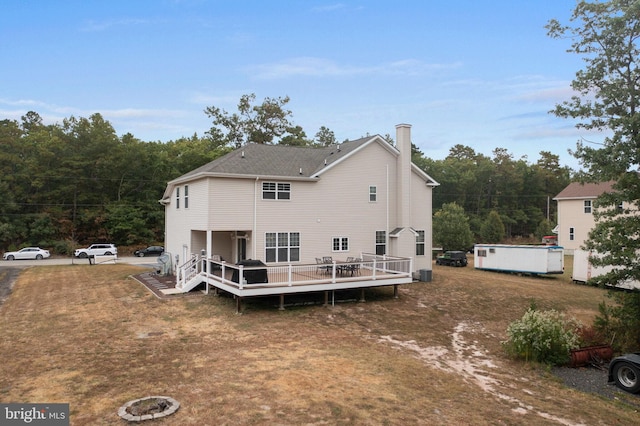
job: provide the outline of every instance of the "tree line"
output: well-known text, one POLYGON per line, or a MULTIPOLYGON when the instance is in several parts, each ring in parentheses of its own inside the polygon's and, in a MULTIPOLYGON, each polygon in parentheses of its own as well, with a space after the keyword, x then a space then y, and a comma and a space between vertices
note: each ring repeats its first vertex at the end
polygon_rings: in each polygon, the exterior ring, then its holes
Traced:
POLYGON ((458 250, 468 248, 477 242, 492 243, 521 239, 529 241, 533 238, 539 241, 542 236, 550 234, 557 221, 557 205, 552 198, 570 183, 573 171, 569 167, 560 165, 559 156, 546 151, 541 151, 539 159, 533 164, 525 157, 516 159, 504 148, 495 148, 491 157, 475 152, 471 147, 458 144, 451 148, 446 158, 442 160, 432 160, 414 152, 413 161, 441 184, 433 192, 434 220, 434 242, 446 248, 458 250), (468 234, 467 226, 471 232, 465 239, 460 236, 468 234))
MULTIPOLYGON (((323 146, 338 143, 333 132, 323 125, 312 139, 290 120, 292 113, 284 108, 290 98, 265 99, 261 104, 255 104, 255 95, 245 95, 240 100, 237 112, 229 112, 212 106, 204 111, 212 120, 212 127, 205 135, 186 137, 162 143, 143 141, 128 133, 118 137, 113 126, 98 113, 86 118, 67 117, 61 123, 45 124, 37 112, 28 112, 19 120, 0 120, 0 169, 3 177, 0 183, 0 249, 7 250, 29 245, 39 245, 61 254, 70 253, 76 246, 98 241, 106 241, 125 246, 162 243, 164 235, 164 208, 158 203, 168 182, 249 142, 306 146, 323 146)), ((569 182, 570 169, 559 165, 557 156, 545 151, 534 165, 523 158, 515 160, 505 149, 496 149, 492 158, 474 152, 469 146, 455 145, 444 160, 430 160, 414 146, 412 156, 415 163, 441 184, 434 192, 434 212, 447 203, 457 203, 467 215, 475 236, 479 238, 483 221, 491 214, 498 214, 505 227, 504 237, 532 235, 543 219, 555 217, 555 205, 547 202, 569 182)), ((393 143, 389 135, 385 139, 393 143)))

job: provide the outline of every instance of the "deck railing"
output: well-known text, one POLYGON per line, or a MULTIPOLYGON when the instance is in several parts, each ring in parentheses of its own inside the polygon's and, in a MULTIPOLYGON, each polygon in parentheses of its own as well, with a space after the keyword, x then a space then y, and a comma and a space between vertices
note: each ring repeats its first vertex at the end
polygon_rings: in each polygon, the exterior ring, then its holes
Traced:
POLYGON ((192 279, 201 274, 202 270, 202 264, 196 255, 192 255, 185 263, 177 267, 176 274, 176 287, 180 289, 187 283, 192 279))
POLYGON ((412 265, 412 259, 363 253, 358 260, 349 262, 343 261, 335 261, 331 263, 309 264, 285 264, 261 266, 247 266, 231 264, 227 262, 195 257, 178 268, 177 281, 179 288, 198 275, 206 282, 215 286, 217 283, 227 286, 231 286, 241 290, 259 286, 266 287, 302 286, 319 284, 364 281, 374 281, 391 277, 411 277, 412 265), (256 275, 264 276, 265 272, 269 282, 252 282, 256 275))

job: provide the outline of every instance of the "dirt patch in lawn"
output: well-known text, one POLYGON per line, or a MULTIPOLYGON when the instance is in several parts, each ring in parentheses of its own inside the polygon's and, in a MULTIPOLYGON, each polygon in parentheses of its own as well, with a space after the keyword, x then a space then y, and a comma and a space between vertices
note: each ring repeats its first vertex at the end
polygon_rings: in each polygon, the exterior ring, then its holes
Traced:
POLYGON ((568 387, 546 368, 508 360, 500 348, 508 323, 520 317, 533 302, 540 309, 555 308, 584 321, 592 319, 605 295, 603 290, 571 284, 565 278, 531 278, 477 271, 472 268, 434 267, 433 282, 401 286, 398 299, 394 299, 392 287, 366 290, 366 304, 351 300, 330 306, 299 303, 279 312, 277 299, 248 299, 242 316, 236 314, 233 297, 205 295, 161 301, 130 276, 143 272, 139 267, 125 265, 33 267, 22 273, 0 311, 0 358, 0 402, 69 402, 72 425, 112 425, 120 421, 116 411, 127 401, 152 395, 170 395, 181 403, 180 410, 165 420, 155 420, 154 424, 204 425, 257 424, 465 424, 636 425, 638 410, 622 397, 614 400, 568 387))

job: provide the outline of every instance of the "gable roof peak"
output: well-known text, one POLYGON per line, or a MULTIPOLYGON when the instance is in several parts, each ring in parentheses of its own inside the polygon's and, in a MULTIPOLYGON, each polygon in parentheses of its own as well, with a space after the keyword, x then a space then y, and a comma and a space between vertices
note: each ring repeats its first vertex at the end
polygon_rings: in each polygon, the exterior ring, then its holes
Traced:
POLYGON ((580 199, 582 198, 587 199, 596 198, 606 192, 609 192, 613 189, 614 181, 608 181, 606 182, 572 182, 553 198, 554 200, 565 199, 580 199))

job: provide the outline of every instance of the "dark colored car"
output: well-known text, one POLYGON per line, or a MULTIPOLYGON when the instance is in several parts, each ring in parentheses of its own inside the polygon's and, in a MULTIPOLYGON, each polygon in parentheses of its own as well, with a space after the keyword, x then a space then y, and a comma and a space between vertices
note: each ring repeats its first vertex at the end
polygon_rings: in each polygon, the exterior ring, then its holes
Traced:
POLYGON ((459 267, 463 267, 467 265, 467 259, 465 251, 447 251, 442 255, 438 256, 436 259, 436 264, 439 265, 454 266, 459 267))
POLYGON ((640 393, 640 353, 630 353, 615 358, 610 362, 608 372, 608 382, 614 382, 616 386, 630 393, 640 393))
POLYGON ((134 251, 134 255, 139 257, 152 256, 160 256, 164 251, 164 247, 160 246, 149 246, 149 247, 142 249, 141 249, 134 251))

